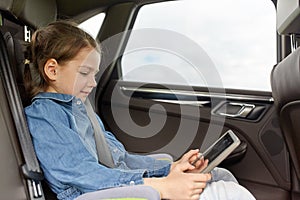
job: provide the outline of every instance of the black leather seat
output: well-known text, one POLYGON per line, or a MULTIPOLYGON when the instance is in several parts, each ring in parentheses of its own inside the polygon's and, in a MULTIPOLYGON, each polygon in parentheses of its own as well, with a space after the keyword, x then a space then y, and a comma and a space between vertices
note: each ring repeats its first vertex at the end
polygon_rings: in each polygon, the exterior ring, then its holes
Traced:
MULTIPOLYGON (((21 127, 27 127, 26 120, 23 111, 24 107, 30 104, 30 99, 25 90, 25 85, 23 80, 24 76, 25 67, 30 67, 25 65, 25 57, 26 43, 22 39, 18 39, 15 34, 14 30, 19 26, 17 24, 12 28, 6 26, 0 27, 1 32, 5 41, 10 66, 7 70, 11 71, 6 74, 11 74, 11 82, 6 84, 9 89, 13 88, 17 95, 15 95, 14 100, 11 104, 18 108, 15 112, 15 116, 19 116, 21 120, 16 120, 21 123, 17 123, 16 126, 21 127)), ((43 183, 43 191, 48 200, 57 200, 56 195, 49 189, 47 185, 43 183)), ((23 29, 21 28, 21 34, 23 29)))
POLYGON ((291 157, 292 162, 298 178, 300 181, 300 47, 292 53, 282 61, 273 68, 271 75, 271 79, 272 93, 274 100, 280 119, 280 123, 291 157))

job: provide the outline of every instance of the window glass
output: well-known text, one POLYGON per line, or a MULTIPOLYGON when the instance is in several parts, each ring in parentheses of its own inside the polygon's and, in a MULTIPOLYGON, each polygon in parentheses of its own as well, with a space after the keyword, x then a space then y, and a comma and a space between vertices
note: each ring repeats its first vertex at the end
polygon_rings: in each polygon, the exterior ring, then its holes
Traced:
MULTIPOLYGON (((140 10, 133 28, 132 33, 142 30, 150 32, 154 30, 166 30, 161 35, 169 35, 161 42, 172 40, 173 44, 181 43, 182 49, 176 52, 172 47, 168 48, 158 46, 151 48, 140 48, 133 49, 131 43, 135 40, 136 34, 132 34, 129 40, 124 54, 122 58, 121 67, 122 80, 129 81, 186 85, 186 84, 198 86, 219 87, 210 81, 216 75, 210 74, 210 70, 214 68, 219 76, 223 87, 228 88, 271 91, 270 82, 270 72, 276 61, 276 14, 274 4, 269 0, 211 0, 207 1, 201 0, 187 0, 183 1, 175 1, 145 5, 140 10), (203 61, 203 63, 191 62, 190 58, 199 58, 207 56, 203 60, 209 61, 209 69, 207 69, 208 64, 203 61), (187 43, 184 46, 185 41, 179 38, 185 37, 186 41, 195 43, 198 47, 192 48, 193 44, 187 43), (184 55, 187 51, 188 56, 184 55)), ((144 40, 159 39, 159 34, 145 35, 144 40)))
POLYGON ((105 15, 105 13, 100 13, 88 19, 80 24, 79 27, 86 31, 87 32, 94 38, 96 38, 99 31, 103 22, 105 15))

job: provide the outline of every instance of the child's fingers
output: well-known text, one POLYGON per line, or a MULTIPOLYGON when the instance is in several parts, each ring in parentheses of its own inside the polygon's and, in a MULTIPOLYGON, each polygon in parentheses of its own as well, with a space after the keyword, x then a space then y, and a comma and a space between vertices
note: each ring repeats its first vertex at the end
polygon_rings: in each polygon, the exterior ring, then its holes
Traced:
POLYGON ((202 153, 198 153, 196 157, 192 157, 192 159, 190 161, 191 164, 195 166, 196 166, 200 165, 203 161, 202 162, 203 158, 203 154, 202 153))

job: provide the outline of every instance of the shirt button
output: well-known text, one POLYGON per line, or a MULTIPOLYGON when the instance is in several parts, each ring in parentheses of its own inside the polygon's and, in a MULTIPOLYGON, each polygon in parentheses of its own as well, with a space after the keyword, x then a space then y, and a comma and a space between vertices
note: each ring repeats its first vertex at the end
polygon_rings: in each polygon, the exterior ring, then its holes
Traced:
POLYGON ((135 185, 135 182, 134 181, 130 181, 129 185, 130 183, 130 187, 131 186, 135 185))
POLYGON ((77 105, 81 105, 81 101, 79 99, 76 103, 77 105))

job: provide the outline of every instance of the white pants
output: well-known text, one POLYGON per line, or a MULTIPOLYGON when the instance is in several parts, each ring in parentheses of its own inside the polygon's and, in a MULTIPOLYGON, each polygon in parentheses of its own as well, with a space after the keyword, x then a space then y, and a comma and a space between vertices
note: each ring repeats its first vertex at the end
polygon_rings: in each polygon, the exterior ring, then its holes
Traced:
POLYGON ((228 170, 221 168, 216 168, 211 172, 212 174, 212 181, 208 182, 206 187, 203 192, 200 196, 200 200, 255 200, 254 196, 246 189, 240 185, 238 183, 234 176, 228 170))
MULTIPOLYGON (((212 172, 212 178, 210 182, 208 182, 206 187, 203 192, 200 196, 200 200, 255 200, 255 199, 250 192, 240 185, 238 183, 234 176, 228 170, 221 168, 215 168, 212 172)), ((124 196, 135 196, 135 198, 150 199, 159 199, 159 194, 155 191, 154 193, 152 187, 151 190, 148 186, 144 186, 134 186, 135 187, 134 191, 128 189, 133 186, 114 188, 113 190, 108 189, 108 190, 97 191, 84 194, 76 198, 75 200, 95 200, 117 198, 124 198, 124 196), (134 195, 131 194, 134 192, 134 195)))

